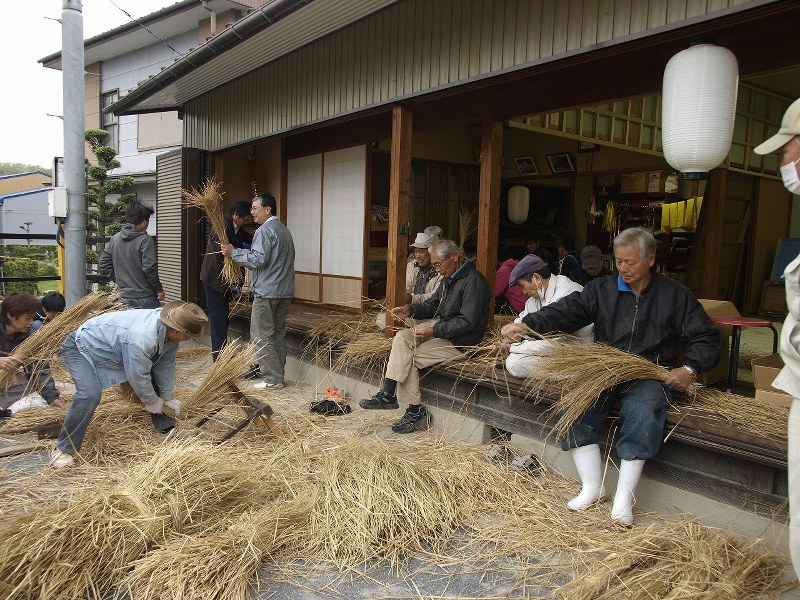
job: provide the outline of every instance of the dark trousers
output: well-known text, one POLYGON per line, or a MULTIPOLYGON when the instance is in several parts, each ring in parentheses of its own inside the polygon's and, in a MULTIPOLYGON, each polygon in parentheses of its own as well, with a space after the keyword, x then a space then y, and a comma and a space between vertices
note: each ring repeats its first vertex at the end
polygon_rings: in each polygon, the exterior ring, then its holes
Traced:
POLYGON ((573 426, 567 438, 561 440, 562 450, 599 443, 600 433, 615 402, 620 401, 620 436, 616 444, 617 454, 622 460, 647 460, 655 457, 662 443, 666 418, 665 412, 672 396, 671 388, 656 380, 646 379, 620 384, 604 391, 593 405, 580 418, 573 426))
POLYGON ((229 297, 227 293, 222 293, 203 284, 204 289, 209 320, 209 328, 211 341, 212 355, 212 359, 216 360, 219 352, 227 340, 229 321, 229 297))

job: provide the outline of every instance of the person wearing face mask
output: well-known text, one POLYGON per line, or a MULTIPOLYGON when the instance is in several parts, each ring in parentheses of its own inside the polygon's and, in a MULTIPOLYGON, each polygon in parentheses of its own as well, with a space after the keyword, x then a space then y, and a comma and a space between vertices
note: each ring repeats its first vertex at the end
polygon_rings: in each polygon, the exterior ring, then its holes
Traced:
MULTIPOLYGON (((583 286, 562 275, 554 275, 542 259, 534 254, 528 254, 514 268, 509 278, 510 285, 517 284, 524 291, 528 298, 522 311, 514 322, 521 323, 526 316, 572 293, 581 293, 583 286)), ((509 354, 505 362, 506 369, 514 377, 525 378, 531 375, 540 354, 548 352, 550 345, 548 341, 529 339, 507 345, 509 354)), ((589 341, 593 341, 593 325, 591 324, 576 330, 573 335, 589 341)))
MULTIPOLYGON (((788 492, 790 519, 789 528, 789 549, 795 573, 800 573, 800 399, 800 315, 800 254, 785 268, 784 275, 788 313, 781 331, 780 353, 785 366, 771 385, 788 393, 794 397, 790 411, 788 422, 788 492)), ((790 193, 800 195, 800 98, 790 105, 783 117, 781 125, 777 133, 753 150, 761 155, 778 152, 780 156, 780 172, 785 187, 790 193)))

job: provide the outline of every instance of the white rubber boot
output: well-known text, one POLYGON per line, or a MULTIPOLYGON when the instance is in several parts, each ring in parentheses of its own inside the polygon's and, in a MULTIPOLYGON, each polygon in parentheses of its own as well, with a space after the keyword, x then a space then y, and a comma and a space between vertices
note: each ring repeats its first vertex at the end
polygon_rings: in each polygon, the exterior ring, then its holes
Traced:
POLYGON ((611 511, 611 518, 615 521, 630 527, 633 523, 633 516, 632 509, 634 501, 634 493, 640 479, 645 460, 621 460, 618 483, 611 511))
POLYGON ((579 474, 582 485, 581 493, 567 503, 568 509, 576 511, 583 511, 605 496, 605 490, 602 484, 602 463, 600 449, 598 444, 594 444, 576 448, 571 451, 572 457, 579 474))

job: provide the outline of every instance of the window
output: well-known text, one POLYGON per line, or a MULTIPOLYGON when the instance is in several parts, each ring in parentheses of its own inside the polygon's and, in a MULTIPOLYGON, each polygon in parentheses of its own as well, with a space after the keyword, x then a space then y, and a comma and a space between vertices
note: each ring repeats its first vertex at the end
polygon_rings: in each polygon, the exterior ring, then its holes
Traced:
POLYGON ((101 97, 101 128, 110 134, 107 141, 107 145, 116 149, 119 151, 119 143, 118 121, 116 116, 111 113, 105 111, 108 107, 118 100, 118 90, 103 93, 101 97))

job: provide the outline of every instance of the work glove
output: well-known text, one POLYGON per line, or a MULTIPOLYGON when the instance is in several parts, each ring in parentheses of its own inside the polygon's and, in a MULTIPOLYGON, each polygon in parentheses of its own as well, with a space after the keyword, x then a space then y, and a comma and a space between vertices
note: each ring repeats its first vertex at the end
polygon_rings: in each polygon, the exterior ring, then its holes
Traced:
POLYGON ((8 418, 12 416, 12 412, 8 409, 0 409, 0 419, 8 418))
POLYGON ((153 414, 160 414, 163 412, 164 404, 165 404, 164 400, 160 398, 156 398, 156 400, 149 403, 144 403, 144 408, 148 413, 153 414))
POLYGON ((174 414, 174 416, 179 417, 181 409, 181 402, 176 399, 172 399, 164 401, 164 409, 166 409, 166 412, 174 414))

